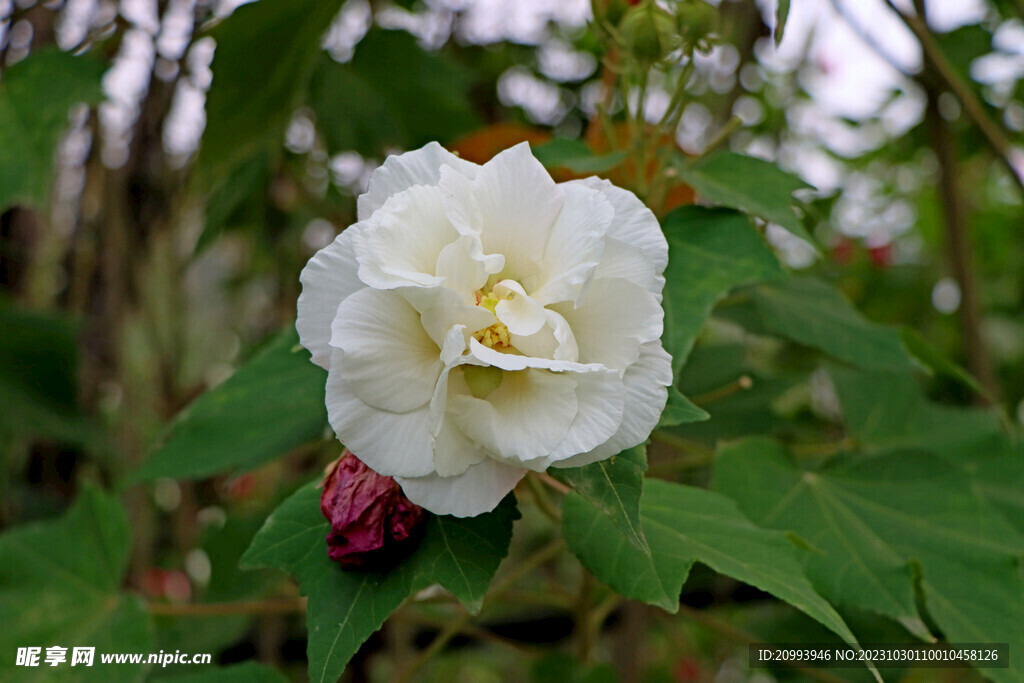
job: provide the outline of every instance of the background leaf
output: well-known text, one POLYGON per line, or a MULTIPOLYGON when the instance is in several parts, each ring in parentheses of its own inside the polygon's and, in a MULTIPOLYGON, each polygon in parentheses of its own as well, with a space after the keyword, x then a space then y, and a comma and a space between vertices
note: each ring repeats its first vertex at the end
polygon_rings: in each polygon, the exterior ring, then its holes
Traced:
MULTIPOLYGON (((0 679, 21 681, 56 680, 110 681, 110 670, 99 665, 100 653, 147 652, 152 651, 152 624, 145 608, 136 597, 119 592, 130 552, 131 535, 125 511, 115 499, 88 485, 62 518, 19 527, 0 535, 0 614, 17 615, 0 632, 0 679), (44 648, 54 645, 68 648, 68 661, 64 666, 32 668, 15 667, 17 647, 35 646, 44 648), (96 647, 94 667, 70 666, 72 647, 96 647)), ((142 681, 148 666, 123 664, 117 667, 119 681, 142 681)))
POLYGON ((669 263, 665 273, 666 283, 664 298, 665 320, 664 345, 673 357, 673 369, 677 377, 714 305, 734 287, 764 280, 779 280, 786 276, 774 254, 750 225, 746 217, 736 211, 687 206, 669 213, 663 220, 663 226, 669 245, 669 263))
MULTIPOLYGON (((714 487, 737 501, 741 509, 761 525, 797 532, 819 551, 804 555, 808 573, 818 590, 836 603, 869 609, 900 620, 911 631, 923 637, 926 633, 912 598, 914 576, 918 571, 926 609, 948 642, 1009 642, 1011 651, 1024 646, 1024 584, 1020 572, 1020 560, 1024 552, 1024 539, 972 490, 970 479, 963 470, 924 453, 908 451, 840 458, 815 471, 802 471, 777 444, 764 440, 751 440, 722 451, 715 464, 714 487)), ((995 681, 1013 681, 1022 678, 1022 664, 1011 661, 1009 669, 989 669, 984 672, 995 681)))
POLYGON ((562 138, 557 138, 537 147, 532 150, 535 157, 548 168, 566 168, 577 173, 598 173, 610 170, 620 164, 626 157, 626 152, 622 151, 597 155, 582 140, 562 138))
POLYGON ((563 533, 570 548, 596 577, 626 597, 657 605, 674 613, 678 608, 680 592, 694 562, 702 562, 716 571, 764 590, 796 607, 821 623, 850 643, 857 642, 842 619, 825 600, 814 591, 797 558, 797 549, 785 534, 760 528, 751 523, 727 497, 706 490, 653 479, 647 481, 641 502, 641 515, 651 554, 644 555, 627 544, 626 540, 596 508, 577 494, 571 492, 564 501, 563 533))
POLYGON ((807 187, 802 180, 782 170, 774 164, 757 158, 730 152, 716 152, 691 162, 677 156, 674 165, 681 179, 692 187, 699 196, 715 204, 740 210, 779 225, 816 248, 814 240, 806 230, 794 207, 793 191, 807 187))
POLYGON ((42 210, 49 200, 57 146, 61 135, 68 126, 70 109, 77 103, 96 104, 102 99, 101 79, 106 66, 90 57, 78 57, 53 49, 44 49, 32 54, 6 71, 0 90, 0 213, 18 202, 42 210))
POLYGON ((197 478, 231 470, 248 470, 323 436, 327 423, 324 395, 326 372, 310 362, 308 352, 298 346, 298 336, 293 328, 289 328, 271 341, 267 346, 220 385, 204 394, 182 412, 174 422, 166 439, 131 477, 132 482, 162 477, 197 478))

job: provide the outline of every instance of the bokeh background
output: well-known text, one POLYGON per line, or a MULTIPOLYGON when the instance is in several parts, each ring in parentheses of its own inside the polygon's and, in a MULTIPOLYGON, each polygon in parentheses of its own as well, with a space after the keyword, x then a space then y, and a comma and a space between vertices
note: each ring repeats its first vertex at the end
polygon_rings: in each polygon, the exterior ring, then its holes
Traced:
MULTIPOLYGON (((37 55, 86 53, 91 65, 80 74, 54 68, 21 95, 40 107, 0 106, 0 529, 51 518, 65 509, 84 480, 117 485, 141 466, 181 410, 225 378, 294 318, 299 272, 307 259, 355 219, 355 199, 385 155, 437 140, 478 163, 515 142, 580 137, 598 151, 607 144, 593 123, 601 101, 621 110, 621 98, 610 97, 589 0, 346 0, 322 37, 312 17, 332 3, 262 1, 246 22, 230 22, 241 2, 181 0, 0 0, 0 89, 37 55), (54 97, 81 103, 51 126, 61 132, 52 165, 24 155, 14 113, 31 117, 54 97)), ((1024 5, 1018 0, 929 0, 916 6, 928 21, 918 36, 884 0, 793 0, 784 40, 773 42, 775 0, 721 0, 717 5, 719 42, 698 56, 673 144, 689 155, 698 155, 733 116, 740 122, 725 144, 731 149, 776 162, 805 181, 806 222, 821 250, 770 224, 765 234, 787 265, 833 280, 872 320, 909 325, 971 372, 1013 421, 1024 422, 1024 5), (938 46, 962 92, 928 65, 922 45, 938 46), (992 128, 987 131, 964 103, 964 92, 992 128)), ((281 599, 281 576, 238 571, 236 561, 270 510, 340 448, 328 436, 256 471, 182 480, 162 478, 123 488, 135 535, 127 584, 157 607, 160 648, 213 652, 222 664, 257 658, 301 679, 305 652, 302 616, 285 601, 260 613, 194 617, 174 605, 281 599)), ((750 589, 705 571, 690 578, 682 602, 690 619, 666 619, 645 608, 617 607, 608 620, 610 664, 593 675, 632 672, 630 680, 724 681, 773 680, 776 674, 746 672, 744 637, 806 627, 795 612, 750 589)), ((561 642, 573 630, 571 595, 531 605, 537 594, 559 597, 561 581, 580 572, 568 561, 513 599, 475 633, 462 636, 423 674, 433 680, 554 680, 565 661, 537 656, 535 646, 561 642)), ((826 377, 779 372, 758 386, 757 400, 728 407, 728 437, 781 420, 812 421, 833 432, 837 401, 826 377)), ((347 673, 351 680, 383 680, 437 631, 444 617, 401 615, 365 646, 347 673)), ((937 379, 928 386, 933 399, 965 405, 982 400, 959 383, 937 379)), ((520 554, 538 543, 545 523, 528 514, 512 552, 520 554)), ((656 122, 669 105, 670 93, 654 82, 647 94, 646 115, 656 122)), ((907 680, 968 680, 956 671, 907 680)), ((694 202, 693 193, 677 186, 672 203, 694 202)))

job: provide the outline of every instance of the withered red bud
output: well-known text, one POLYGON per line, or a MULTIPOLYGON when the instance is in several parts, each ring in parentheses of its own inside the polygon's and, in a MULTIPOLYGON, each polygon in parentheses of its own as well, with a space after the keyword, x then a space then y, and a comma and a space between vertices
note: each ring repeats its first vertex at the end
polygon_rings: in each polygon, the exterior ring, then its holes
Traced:
POLYGON ((331 530, 327 537, 330 558, 345 568, 382 570, 388 568, 415 548, 422 535, 427 513, 406 498, 398 484, 390 477, 377 474, 346 449, 339 460, 328 469, 322 485, 321 512, 331 525, 331 530))

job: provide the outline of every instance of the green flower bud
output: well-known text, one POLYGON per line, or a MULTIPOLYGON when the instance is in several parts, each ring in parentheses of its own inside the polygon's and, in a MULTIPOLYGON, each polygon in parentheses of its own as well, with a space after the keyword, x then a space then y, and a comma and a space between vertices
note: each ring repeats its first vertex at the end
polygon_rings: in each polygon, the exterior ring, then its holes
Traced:
POLYGON ((693 2, 679 3, 676 7, 677 30, 685 44, 695 46, 706 44, 706 39, 716 31, 718 18, 717 9, 701 1, 693 2))
POLYGON ((629 11, 620 26, 622 38, 627 52, 643 65, 650 65, 659 62, 680 45, 675 18, 652 2, 645 2, 629 11))

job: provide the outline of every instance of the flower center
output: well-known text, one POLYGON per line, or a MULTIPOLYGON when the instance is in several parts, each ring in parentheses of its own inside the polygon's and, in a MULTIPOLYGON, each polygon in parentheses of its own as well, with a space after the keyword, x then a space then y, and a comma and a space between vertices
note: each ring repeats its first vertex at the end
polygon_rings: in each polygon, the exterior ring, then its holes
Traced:
MULTIPOLYGON (((504 323, 498 321, 490 326, 473 332, 472 337, 486 347, 501 351, 513 350, 508 329, 504 323)), ((492 289, 485 294, 482 290, 478 290, 474 293, 476 305, 481 306, 494 313, 499 302, 503 300, 510 300, 515 297, 515 293, 510 291, 503 296, 496 293, 492 289)))

